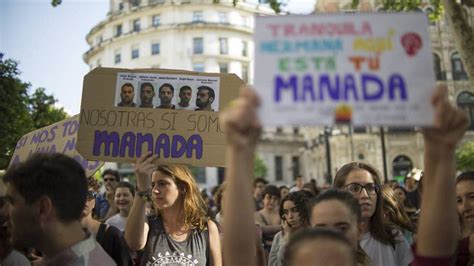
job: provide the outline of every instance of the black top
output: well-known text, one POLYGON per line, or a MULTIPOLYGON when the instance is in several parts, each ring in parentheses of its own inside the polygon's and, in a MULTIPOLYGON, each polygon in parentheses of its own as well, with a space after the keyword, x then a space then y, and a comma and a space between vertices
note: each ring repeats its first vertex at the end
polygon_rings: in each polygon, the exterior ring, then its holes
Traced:
POLYGON ((122 233, 119 229, 111 225, 101 223, 99 227, 98 232, 96 238, 97 241, 112 259, 119 265, 125 265, 123 266, 133 265, 129 251, 122 233))

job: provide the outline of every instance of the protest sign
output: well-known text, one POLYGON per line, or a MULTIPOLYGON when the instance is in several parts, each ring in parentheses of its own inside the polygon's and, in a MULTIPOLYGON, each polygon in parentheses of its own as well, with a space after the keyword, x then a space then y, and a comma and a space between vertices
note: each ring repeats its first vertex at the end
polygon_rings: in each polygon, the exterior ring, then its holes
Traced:
POLYGON ((89 161, 83 158, 76 150, 77 133, 79 128, 79 115, 77 115, 43 128, 35 130, 25 135, 18 141, 10 163, 9 167, 16 164, 27 160, 33 153, 40 152, 53 153, 55 152, 67 155, 73 158, 80 163, 86 172, 87 177, 93 175, 104 163, 100 161, 89 161))
POLYGON ((85 76, 84 80, 78 139, 78 150, 85 158, 119 162, 132 162, 143 154, 151 152, 160 156, 159 163, 166 164, 185 164, 197 166, 225 166, 225 153, 226 145, 222 129, 219 124, 218 111, 225 107, 231 100, 237 98, 240 87, 245 84, 235 74, 215 74, 176 70, 96 68, 85 76))
POLYGON ((430 102, 435 85, 434 69, 426 15, 422 13, 364 13, 362 14, 336 14, 260 17, 256 20, 255 43, 255 87, 262 100, 260 116, 264 126, 301 125, 330 125, 336 122, 351 122, 355 125, 375 125, 398 126, 433 125, 434 115, 430 102))

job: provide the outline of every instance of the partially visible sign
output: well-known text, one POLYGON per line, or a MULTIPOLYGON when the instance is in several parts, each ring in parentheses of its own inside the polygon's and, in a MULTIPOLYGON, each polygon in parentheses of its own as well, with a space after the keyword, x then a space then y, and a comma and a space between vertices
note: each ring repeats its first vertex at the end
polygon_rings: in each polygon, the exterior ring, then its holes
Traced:
POLYGON ((225 166, 226 143, 218 118, 218 111, 223 108, 233 99, 237 98, 240 88, 245 84, 235 74, 219 74, 201 73, 178 70, 148 69, 129 69, 97 68, 85 76, 82 99, 78 140, 78 150, 86 158, 106 161, 123 162, 132 162, 143 154, 150 152, 160 156, 159 162, 165 164, 185 164, 197 166, 225 166))
POLYGON ((79 115, 77 115, 43 128, 35 130, 25 135, 19 140, 17 144, 9 166, 25 161, 34 153, 39 152, 53 153, 58 152, 70 156, 80 163, 86 172, 87 177, 93 175, 104 163, 100 161, 89 161, 83 158, 76 150, 77 134, 79 127, 79 115))
POLYGON ((359 14, 337 14, 259 17, 256 21, 255 42, 255 87, 262 100, 261 119, 266 126, 306 125, 328 125, 338 122, 351 122, 355 125, 377 125, 398 126, 433 125, 434 115, 430 101, 435 85, 434 68, 426 15, 422 13, 361 13, 359 14))

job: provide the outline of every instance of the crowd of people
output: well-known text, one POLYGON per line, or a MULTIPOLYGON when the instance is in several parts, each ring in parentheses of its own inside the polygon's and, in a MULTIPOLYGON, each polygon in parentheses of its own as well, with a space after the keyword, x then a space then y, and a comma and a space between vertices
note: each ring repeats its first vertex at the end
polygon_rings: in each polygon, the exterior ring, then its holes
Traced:
POLYGON ((348 162, 337 170, 330 187, 320 188, 313 181, 297 175, 294 186, 276 186, 253 176, 253 160, 261 129, 257 114, 259 99, 251 89, 243 88, 240 95, 220 116, 228 144, 225 182, 209 192, 200 190, 189 168, 181 165, 160 165, 158 156, 148 153, 137 159, 135 166, 136 185, 123 181, 116 170, 105 170, 102 174, 105 190, 101 193, 96 179, 86 176, 81 166, 71 158, 61 154, 35 154, 26 161, 8 169, 0 183, 0 265, 267 265, 472 265, 474 257, 474 212, 474 172, 460 173, 456 179, 454 152, 466 129, 467 120, 464 114, 449 103, 445 87, 438 87, 432 100, 436 114, 435 127, 422 129, 425 145, 423 170, 415 169, 408 174, 402 184, 395 182, 383 184, 378 170, 366 162, 348 162))

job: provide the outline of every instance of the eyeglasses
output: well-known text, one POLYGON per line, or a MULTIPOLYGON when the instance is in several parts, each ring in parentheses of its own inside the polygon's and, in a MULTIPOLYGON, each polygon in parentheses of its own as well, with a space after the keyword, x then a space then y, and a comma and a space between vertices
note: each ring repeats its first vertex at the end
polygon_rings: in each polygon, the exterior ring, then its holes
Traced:
POLYGON ((115 178, 104 178, 104 182, 114 182, 115 180, 115 178))
POLYGON ((97 195, 98 194, 94 191, 88 191, 87 194, 87 199, 90 200, 95 199, 97 195))
POLYGON ((371 195, 377 194, 379 190, 379 186, 377 184, 373 183, 368 183, 364 185, 363 185, 356 183, 351 183, 343 187, 345 188, 345 189, 352 194, 357 195, 361 193, 362 189, 365 189, 368 194, 373 194, 371 195))

